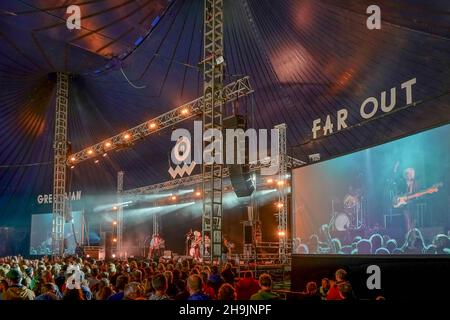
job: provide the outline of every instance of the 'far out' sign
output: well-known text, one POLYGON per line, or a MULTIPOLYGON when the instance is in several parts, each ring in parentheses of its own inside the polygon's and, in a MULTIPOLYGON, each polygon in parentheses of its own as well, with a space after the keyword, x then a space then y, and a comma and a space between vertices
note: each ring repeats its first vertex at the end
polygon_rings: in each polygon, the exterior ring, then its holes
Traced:
MULTIPOLYGON (((53 194, 43 194, 37 196, 37 200, 38 204, 52 204, 53 196, 53 194)), ((77 201, 77 200, 81 200, 81 191, 75 191, 68 194, 65 194, 65 196, 66 200, 77 201)))
MULTIPOLYGON (((382 113, 389 113, 394 109, 397 103, 398 90, 400 94, 405 96, 406 106, 413 105, 413 87, 416 83, 416 78, 413 78, 400 84, 400 90, 396 87, 391 88, 389 94, 385 91, 382 91, 378 97, 369 97, 362 102, 359 109, 359 115, 362 121, 368 120, 375 116, 381 110, 382 113)), ((313 120, 311 132, 312 130, 313 140, 321 136, 326 136, 333 133, 335 131, 339 131, 348 127, 346 122, 349 112, 347 108, 342 108, 336 112, 336 123, 333 122, 331 115, 327 115, 323 126, 320 118, 313 120)))

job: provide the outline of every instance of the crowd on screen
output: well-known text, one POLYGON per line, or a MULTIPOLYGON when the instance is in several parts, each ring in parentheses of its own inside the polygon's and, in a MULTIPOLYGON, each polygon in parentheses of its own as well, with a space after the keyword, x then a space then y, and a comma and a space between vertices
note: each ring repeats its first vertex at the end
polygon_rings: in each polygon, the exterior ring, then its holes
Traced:
POLYGON ((351 240, 343 243, 340 239, 331 237, 329 230, 323 225, 321 237, 315 234, 311 235, 307 241, 303 241, 299 238, 293 239, 293 252, 297 254, 325 254, 329 253, 340 254, 431 254, 450 254, 450 236, 443 234, 436 234, 431 241, 426 241, 419 229, 415 228, 408 231, 405 236, 404 241, 400 242, 386 234, 379 232, 372 233, 369 237, 365 238, 358 236, 351 240))

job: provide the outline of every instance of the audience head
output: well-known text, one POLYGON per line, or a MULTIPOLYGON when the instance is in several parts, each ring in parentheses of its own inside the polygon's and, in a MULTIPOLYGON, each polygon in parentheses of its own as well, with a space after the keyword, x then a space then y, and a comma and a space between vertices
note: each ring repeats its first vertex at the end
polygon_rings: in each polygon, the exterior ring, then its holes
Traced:
POLYGON ((382 247, 384 246, 384 242, 383 238, 380 234, 376 233, 371 236, 369 240, 371 243, 371 250, 373 254, 377 249, 382 247))
POLYGON ((202 280, 200 276, 195 274, 190 276, 189 276, 187 284, 190 294, 192 294, 198 292, 202 290, 202 280))
POLYGON ((165 292, 166 291, 168 286, 167 279, 163 274, 158 274, 152 277, 152 287, 157 291, 161 292, 165 292))
POLYGON ((358 254, 371 254, 372 250, 372 246, 370 241, 365 239, 361 239, 357 244, 356 248, 358 254))
POLYGON ((143 296, 143 289, 140 283, 136 282, 129 282, 131 283, 127 283, 124 289, 124 300, 135 300, 143 296))
POLYGON ((270 275, 266 273, 264 273, 260 275, 259 280, 259 284, 262 290, 271 290, 272 286, 272 279, 270 275))
POLYGON ((225 300, 229 301, 232 300, 236 300, 236 293, 234 287, 227 283, 225 284, 224 284, 220 287, 218 295, 218 300, 225 300))

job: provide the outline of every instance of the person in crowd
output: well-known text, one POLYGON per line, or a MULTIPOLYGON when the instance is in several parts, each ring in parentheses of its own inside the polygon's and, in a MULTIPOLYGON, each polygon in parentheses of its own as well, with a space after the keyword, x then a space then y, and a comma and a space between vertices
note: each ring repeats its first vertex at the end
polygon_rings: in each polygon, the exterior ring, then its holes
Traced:
POLYGON ((218 295, 218 300, 231 301, 236 300, 236 294, 235 290, 232 285, 228 284, 230 283, 225 283, 220 287, 218 295))
POLYGON ((432 243, 436 248, 436 253, 439 254, 448 254, 447 250, 445 250, 450 248, 450 237, 444 234, 439 234, 435 236, 432 243))
POLYGON ((172 298, 177 294, 177 289, 175 283, 174 284, 173 267, 172 269, 171 267, 172 271, 167 270, 164 274, 167 280, 167 286, 168 284, 167 291, 167 295, 172 298))
POLYGON ((226 263, 221 275, 225 282, 228 283, 233 286, 234 284, 235 279, 235 275, 232 269, 232 267, 231 263, 226 263))
POLYGON ((335 273, 335 281, 330 280, 330 288, 327 295, 327 300, 341 300, 348 299, 353 296, 353 292, 352 287, 350 283, 347 279, 347 272, 343 269, 338 269, 335 273))
POLYGON ((47 283, 41 288, 43 289, 43 293, 35 298, 35 300, 51 300, 49 301, 57 300, 61 300, 62 296, 57 285, 53 283, 47 283))
POLYGON ((250 299, 251 300, 276 300, 280 299, 279 295, 273 292, 272 289, 272 279, 270 275, 266 273, 260 275, 259 280, 260 289, 257 293, 252 295, 250 299))
POLYGON ((33 268, 29 266, 30 267, 26 267, 24 271, 25 271, 24 276, 22 280, 22 284, 28 288, 29 290, 31 287, 34 274, 34 272, 33 268))
POLYGON ((356 245, 356 254, 371 254, 372 252, 372 245, 370 241, 366 239, 361 239, 356 245))
POLYGON ((321 296, 319 294, 319 290, 318 290, 316 282, 310 281, 312 282, 308 282, 306 286, 306 290, 302 295, 302 299, 305 300, 321 300, 321 296))
POLYGON ((9 272, 5 275, 9 282, 8 284, 8 288, 4 294, 4 300, 34 300, 35 296, 34 292, 27 288, 26 286, 22 285, 22 273, 17 268, 13 268, 8 271, 9 272))
POLYGON ((371 252, 374 253, 380 248, 384 247, 384 240, 382 236, 380 234, 376 233, 369 238, 369 240, 371 243, 371 252))
POLYGON ((108 301, 112 301, 123 300, 124 296, 124 290, 127 283, 128 285, 129 280, 128 276, 122 275, 118 277, 117 276, 116 285, 114 289, 116 293, 109 297, 108 300, 108 301))
POLYGON ((175 297, 174 296, 174 300, 181 301, 187 300, 188 299, 190 295, 189 292, 186 287, 186 283, 184 280, 180 279, 179 279, 175 282, 177 289, 177 293, 175 297))
POLYGON ((321 300, 326 300, 328 292, 330 288, 330 283, 328 278, 323 278, 321 281, 321 286, 319 289, 319 294, 321 298, 321 300))
POLYGON ((156 274, 152 279, 152 286, 155 291, 155 292, 151 294, 149 300, 168 300, 170 299, 168 295, 166 293, 168 286, 167 282, 167 278, 162 274, 156 274))
POLYGON ((259 289, 259 285, 257 280, 253 277, 253 272, 249 270, 244 273, 244 278, 241 278, 237 284, 236 283, 237 299, 240 300, 250 300, 251 296, 256 293, 257 293, 259 289))
POLYGON ((381 247, 377 249, 374 253, 374 254, 379 255, 388 255, 390 254, 389 250, 383 247, 381 247))
POLYGON ((389 239, 386 243, 386 249, 388 249, 391 254, 397 247, 397 241, 394 239, 389 239))
POLYGON ((204 294, 202 289, 203 285, 201 277, 197 275, 190 275, 187 282, 188 284, 188 290, 190 295, 188 299, 189 300, 195 300, 193 301, 200 300, 210 300, 210 298, 205 294, 204 294))
POLYGON ((144 291, 144 290, 140 283, 136 282, 130 282, 125 285, 125 287, 123 293, 123 299, 121 300, 145 300, 144 295, 143 297, 144 291))
POLYGON ((209 285, 214 289, 216 296, 218 293, 218 291, 220 287, 224 282, 224 281, 219 272, 218 266, 214 265, 211 269, 211 273, 209 278, 208 281, 208 285, 209 285))
MULTIPOLYGON (((96 293, 95 298, 97 300, 108 300, 114 293, 112 289, 109 285, 105 285, 107 286, 104 286, 96 293)), ((107 279, 104 279, 101 281, 105 280, 107 279)))
POLYGON ((81 289, 77 288, 72 289, 66 288, 64 292, 63 300, 74 301, 81 301, 85 300, 83 293, 81 289))
POLYGON ((0 301, 3 300, 5 300, 5 296, 7 289, 8 291, 9 285, 7 281, 8 280, 3 279, 1 280, 0 281, 0 301))
POLYGON ((209 278, 209 273, 206 271, 202 271, 200 274, 201 277, 203 282, 203 290, 205 294, 209 296, 212 300, 216 299, 216 294, 214 288, 213 288, 208 280, 209 278))

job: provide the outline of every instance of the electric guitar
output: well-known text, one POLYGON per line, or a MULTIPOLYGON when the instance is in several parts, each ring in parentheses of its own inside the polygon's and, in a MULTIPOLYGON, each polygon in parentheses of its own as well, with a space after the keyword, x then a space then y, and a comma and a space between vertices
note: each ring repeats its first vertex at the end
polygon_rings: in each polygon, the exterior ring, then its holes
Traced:
POLYGON ((393 207, 395 208, 399 208, 406 205, 407 204, 412 200, 423 196, 427 194, 431 194, 439 191, 439 187, 442 187, 443 183, 437 183, 431 187, 413 194, 410 194, 398 196, 393 199, 393 207))

